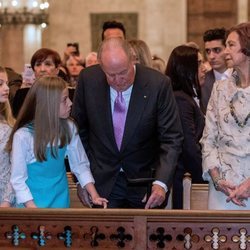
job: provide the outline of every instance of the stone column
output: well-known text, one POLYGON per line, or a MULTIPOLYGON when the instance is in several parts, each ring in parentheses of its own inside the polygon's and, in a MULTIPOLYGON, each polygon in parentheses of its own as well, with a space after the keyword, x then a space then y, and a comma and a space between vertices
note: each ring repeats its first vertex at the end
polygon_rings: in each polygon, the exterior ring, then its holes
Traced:
POLYGON ((152 53, 158 55, 166 60, 174 47, 175 47, 186 42, 187 24, 187 9, 185 0, 178 0, 180 1, 172 0, 145 0, 145 25, 144 30, 145 34, 145 39, 149 45, 152 53))
POLYGON ((238 8, 238 17, 237 19, 238 23, 247 22, 248 20, 248 1, 250 0, 239 0, 237 1, 238 3, 237 2, 238 8))
POLYGON ((28 24, 24 26, 24 33, 23 37, 24 43, 24 62, 26 63, 30 63, 30 60, 35 51, 41 48, 41 43, 42 37, 41 39, 42 33, 42 29, 40 25, 28 24))
POLYGON ((0 55, 0 62, 1 66, 10 67, 14 69, 15 71, 20 72, 23 70, 24 63, 24 59, 23 55, 24 53, 23 32, 24 26, 22 25, 3 25, 0 30, 0 41, 1 39, 0 48, 1 46, 0 55))

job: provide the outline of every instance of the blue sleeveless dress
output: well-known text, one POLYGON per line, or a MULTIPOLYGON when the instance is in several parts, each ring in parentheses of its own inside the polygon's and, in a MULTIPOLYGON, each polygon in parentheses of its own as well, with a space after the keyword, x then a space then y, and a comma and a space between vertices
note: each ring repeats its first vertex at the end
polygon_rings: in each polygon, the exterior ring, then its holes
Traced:
MULTIPOLYGON (((39 208, 69 208, 70 202, 68 183, 65 164, 64 160, 65 158, 66 146, 62 148, 58 148, 58 152, 56 160, 52 155, 50 148, 47 148, 46 153, 46 161, 41 162, 37 161, 32 163, 27 164, 27 170, 28 178, 26 181, 26 183, 29 188, 34 200, 35 205, 39 208)), ((28 124, 29 132, 33 134, 33 124, 28 124)))
POLYGON ((26 182, 32 194, 35 203, 38 208, 69 208, 70 204, 69 191, 68 186, 68 182, 66 172, 66 168, 64 162, 66 147, 58 149, 58 154, 57 159, 53 158, 50 151, 50 148, 48 148, 46 153, 47 161, 39 162, 37 161, 27 165, 28 178, 26 182))

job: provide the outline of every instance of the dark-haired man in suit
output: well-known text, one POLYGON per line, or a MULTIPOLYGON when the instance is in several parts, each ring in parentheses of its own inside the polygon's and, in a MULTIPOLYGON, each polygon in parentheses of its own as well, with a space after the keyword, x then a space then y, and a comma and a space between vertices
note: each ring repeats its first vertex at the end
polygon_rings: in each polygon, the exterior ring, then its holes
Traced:
POLYGON ((103 23, 102 32, 102 42, 105 39, 117 37, 117 38, 126 39, 126 31, 124 26, 123 23, 119 22, 115 21, 107 21, 103 23))
POLYGON ((80 136, 89 158, 91 168, 95 181, 95 185, 101 196, 105 197, 109 200, 108 208, 151 208, 158 207, 164 203, 166 197, 166 193, 171 187, 175 168, 182 145, 183 136, 177 108, 171 87, 169 78, 156 71, 134 63, 128 42, 119 38, 110 38, 103 41, 98 53, 98 59, 100 64, 87 68, 81 72, 75 94, 72 115, 78 123, 80 136), (152 187, 152 191, 147 202, 142 201, 146 192, 146 187, 132 187, 126 179, 144 178, 151 177, 153 168, 155 170, 154 181, 152 187))
POLYGON ((203 36, 206 57, 208 61, 212 68, 211 70, 206 73, 204 83, 201 87, 201 102, 204 110, 206 110, 208 102, 210 98, 211 93, 215 80, 221 80, 231 77, 232 69, 228 69, 226 63, 224 49, 225 51, 226 30, 223 28, 216 28, 212 29, 206 31, 203 36))

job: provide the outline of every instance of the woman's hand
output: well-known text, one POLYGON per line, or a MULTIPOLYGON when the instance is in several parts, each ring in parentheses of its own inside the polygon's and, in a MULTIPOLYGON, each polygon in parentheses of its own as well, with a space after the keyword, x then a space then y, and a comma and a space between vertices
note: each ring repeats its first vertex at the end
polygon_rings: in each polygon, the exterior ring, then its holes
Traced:
POLYGON ((104 207, 102 208, 107 208, 107 206, 108 200, 104 198, 100 197, 95 188, 94 184, 90 182, 91 183, 86 184, 86 186, 85 187, 88 193, 91 197, 91 201, 94 205, 98 205, 104 207))
POLYGON ((237 205, 246 207, 244 200, 247 200, 250 196, 250 178, 249 178, 243 182, 232 192, 231 193, 227 199, 227 202, 229 202, 231 201, 237 205))
POLYGON ((234 185, 229 181, 222 179, 220 179, 217 184, 218 185, 217 190, 222 192, 227 196, 229 196, 236 188, 236 186, 234 185))
POLYGON ((1 208, 6 208, 11 207, 10 203, 6 201, 3 201, 0 205, 1 208))
POLYGON ((97 196, 99 197, 92 197, 92 200, 93 204, 101 206, 104 208, 108 208, 107 207, 108 200, 104 198, 97 196))
POLYGON ((215 168, 209 170, 209 173, 214 183, 215 187, 216 190, 222 192, 227 196, 231 196, 230 195, 236 188, 236 186, 232 183, 229 181, 222 178, 219 169, 217 167, 213 167, 215 168))
POLYGON ((34 202, 35 201, 31 200, 24 203, 24 204, 26 208, 37 208, 37 207, 34 202))

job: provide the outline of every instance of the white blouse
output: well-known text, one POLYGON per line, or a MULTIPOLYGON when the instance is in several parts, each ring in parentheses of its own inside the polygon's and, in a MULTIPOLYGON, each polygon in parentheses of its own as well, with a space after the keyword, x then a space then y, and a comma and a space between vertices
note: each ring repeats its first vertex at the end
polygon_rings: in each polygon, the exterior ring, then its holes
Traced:
MULTIPOLYGON (((28 179, 27 170, 27 164, 35 162, 36 160, 34 153, 34 140, 29 128, 23 127, 18 129, 14 135, 12 148, 11 159, 12 166, 11 181, 16 193, 17 203, 23 203, 33 199, 31 192, 26 184, 26 180, 28 179)), ((72 134, 72 138, 70 142, 67 146, 65 156, 68 156, 71 172, 75 175, 79 182, 82 187, 91 182, 94 183, 94 180, 90 169, 90 165, 85 151, 82 144, 76 127, 73 122, 70 121, 69 123, 72 134)))
POLYGON ((228 79, 219 81, 217 81, 214 85, 207 109, 205 126, 202 138, 201 137, 203 168, 203 179, 210 181, 210 186, 209 207, 217 209, 250 209, 250 199, 248 200, 246 208, 239 207, 231 203, 226 203, 226 198, 223 193, 215 191, 208 171, 216 166, 219 170, 220 176, 234 185, 238 185, 250 177, 250 92, 250 87, 245 88, 245 89, 237 87, 233 76, 228 79), (246 119, 246 124, 242 126, 237 125, 236 119, 239 123, 243 123, 246 119), (231 112, 234 108, 233 116, 231 112), (249 114, 249 120, 247 118, 249 114))
MULTIPOLYGON (((222 170, 229 169, 225 161, 225 155, 230 155, 242 160, 246 157, 250 157, 250 118, 244 127, 240 127, 236 122, 230 111, 230 101, 233 100, 233 106, 235 109, 235 113, 239 121, 244 121, 244 120, 250 112, 250 87, 244 89, 237 87, 233 77, 228 80, 217 81, 214 86, 208 105, 206 116, 206 122, 205 127, 201 141, 202 146, 204 175, 207 180, 208 178, 207 171, 212 168, 217 167, 222 170)), ((245 174, 250 175, 250 167, 245 174)), ((240 169, 234 169, 239 173, 240 169)), ((241 164, 237 164, 239 168, 241 164)))

